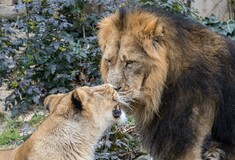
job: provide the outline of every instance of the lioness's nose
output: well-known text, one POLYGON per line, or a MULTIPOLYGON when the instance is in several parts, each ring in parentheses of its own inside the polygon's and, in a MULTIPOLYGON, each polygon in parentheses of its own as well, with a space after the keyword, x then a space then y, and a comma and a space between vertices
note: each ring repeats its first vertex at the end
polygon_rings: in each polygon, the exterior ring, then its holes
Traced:
POLYGON ((118 91, 122 88, 118 86, 117 86, 113 86, 113 88, 117 91, 118 91))
POLYGON ((114 109, 112 113, 115 118, 119 118, 120 117, 122 112, 120 111, 122 110, 116 109, 115 110, 114 109))

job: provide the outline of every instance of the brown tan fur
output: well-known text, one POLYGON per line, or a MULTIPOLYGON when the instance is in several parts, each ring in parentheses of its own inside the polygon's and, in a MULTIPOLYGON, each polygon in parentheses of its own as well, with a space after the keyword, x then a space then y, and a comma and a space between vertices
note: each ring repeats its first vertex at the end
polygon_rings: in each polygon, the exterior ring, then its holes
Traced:
POLYGON ((43 122, 26 142, 14 150, 0 151, 0 160, 57 160, 90 160, 94 159, 94 149, 97 142, 106 129, 113 124, 117 123, 121 123, 125 121, 125 113, 120 110, 119 105, 118 94, 110 85, 106 84, 101 86, 91 87, 80 87, 66 94, 49 95, 43 103, 48 107, 50 114, 43 122), (118 115, 114 117, 113 113, 117 110, 118 115))
POLYGON ((122 9, 101 20, 99 24, 99 43, 103 54, 101 62, 101 71, 104 82, 112 84, 119 92, 123 92, 136 101, 132 101, 133 111, 143 139, 143 144, 154 159, 163 160, 193 160, 206 159, 217 160, 232 159, 228 158, 234 148, 235 142, 235 100, 235 65, 235 46, 232 41, 211 31, 207 28, 197 23, 175 14, 164 11, 143 9, 127 11, 122 9), (225 156, 221 154, 219 158, 215 158, 212 156, 206 156, 208 148, 207 139, 211 139, 209 143, 220 141, 220 145, 217 150, 227 150, 225 156))
MULTIPOLYGON (((163 87, 167 77, 168 65, 166 62, 166 49, 159 46, 159 51, 158 55, 153 53, 157 51, 151 46, 150 38, 155 31, 157 36, 162 36, 162 27, 161 22, 157 21, 155 16, 149 13, 145 13, 135 12, 134 14, 128 15, 125 18, 127 22, 126 27, 129 29, 120 33, 113 27, 113 23, 117 23, 114 19, 118 17, 114 15, 103 20, 100 24, 101 29, 99 33, 100 40, 99 41, 101 48, 104 53, 103 58, 101 64, 101 72, 104 80, 108 81, 115 86, 120 85, 112 83, 112 79, 119 79, 119 77, 110 76, 112 75, 117 75, 121 77, 121 73, 108 73, 111 75, 107 75, 107 69, 105 61, 106 59, 111 60, 110 65, 114 64, 117 57, 117 53, 121 53, 118 55, 122 61, 141 61, 142 65, 147 66, 148 63, 151 63, 151 67, 141 69, 141 74, 138 79, 128 79, 129 81, 126 87, 126 91, 129 89, 128 85, 133 83, 132 88, 139 90, 142 82, 144 78, 143 74, 152 72, 150 70, 155 70, 157 74, 153 75, 151 74, 146 80, 144 88, 144 95, 150 95, 145 97, 146 106, 144 109, 144 115, 142 112, 136 111, 138 117, 137 119, 145 122, 152 118, 153 114, 157 113, 163 87), (136 52, 142 52, 136 49, 136 44, 140 44, 141 43, 146 50, 149 57, 145 55, 136 55, 136 52), (138 23, 144 19, 146 23, 138 23), (114 28, 111 34, 109 28, 114 28), (160 27, 155 28, 157 23, 160 27), (120 42, 117 41, 121 38, 120 42), (149 24, 146 27, 145 24, 149 24), (106 78, 108 76, 110 80, 106 78)), ((123 68, 121 62, 114 70, 113 72, 117 72, 118 68, 123 68)))

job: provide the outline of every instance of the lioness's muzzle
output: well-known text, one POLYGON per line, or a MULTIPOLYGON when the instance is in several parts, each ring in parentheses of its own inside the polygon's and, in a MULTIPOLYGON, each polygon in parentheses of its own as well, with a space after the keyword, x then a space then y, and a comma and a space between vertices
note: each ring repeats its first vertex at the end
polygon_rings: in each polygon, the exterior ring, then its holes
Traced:
POLYGON ((116 106, 112 113, 114 117, 115 118, 119 118, 121 116, 122 112, 119 106, 116 106))

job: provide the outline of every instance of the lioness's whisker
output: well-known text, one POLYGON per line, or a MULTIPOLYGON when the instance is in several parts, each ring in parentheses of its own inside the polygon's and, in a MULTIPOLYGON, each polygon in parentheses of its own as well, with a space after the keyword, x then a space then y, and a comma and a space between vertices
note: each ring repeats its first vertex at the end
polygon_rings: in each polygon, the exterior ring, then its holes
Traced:
POLYGON ((119 103, 120 103, 126 107, 127 107, 132 110, 133 110, 131 106, 131 102, 135 102, 135 100, 129 97, 123 96, 118 96, 118 99, 119 103))

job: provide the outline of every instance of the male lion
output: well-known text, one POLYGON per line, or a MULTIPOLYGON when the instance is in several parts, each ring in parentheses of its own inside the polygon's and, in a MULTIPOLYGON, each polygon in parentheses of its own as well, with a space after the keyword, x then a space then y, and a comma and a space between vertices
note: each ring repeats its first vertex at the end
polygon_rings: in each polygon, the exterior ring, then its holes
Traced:
POLYGON ((45 99, 44 104, 49 108, 50 114, 27 141, 16 149, 12 150, 0 151, 0 160, 92 160, 94 157, 94 149, 95 145, 105 130, 114 123, 121 123, 125 121, 126 117, 124 112, 119 107, 119 100, 120 98, 115 90, 108 84, 94 87, 81 87, 67 94, 50 95, 45 99))
POLYGON ((128 96, 134 95, 139 92, 139 96, 132 104, 134 114, 142 136, 143 145, 155 160, 223 160, 227 159, 234 160, 232 157, 235 146, 235 47, 234 42, 227 38, 211 31, 204 26, 180 15, 170 12, 157 10, 143 9, 139 9, 128 11, 121 9, 119 11, 103 19, 99 24, 99 43, 103 54, 101 62, 101 72, 104 81, 113 85, 119 91, 128 91, 128 96))

